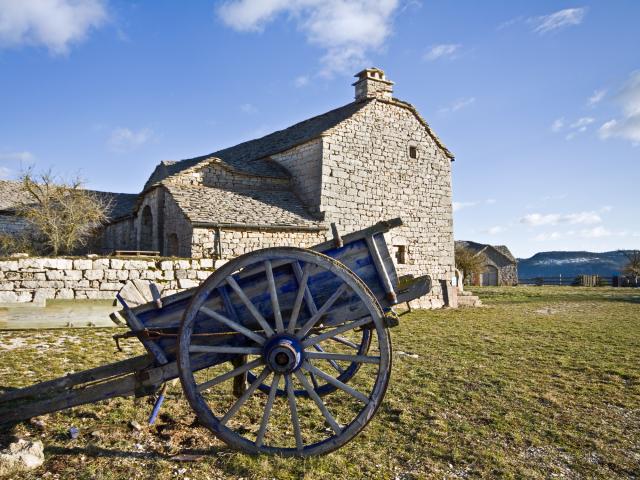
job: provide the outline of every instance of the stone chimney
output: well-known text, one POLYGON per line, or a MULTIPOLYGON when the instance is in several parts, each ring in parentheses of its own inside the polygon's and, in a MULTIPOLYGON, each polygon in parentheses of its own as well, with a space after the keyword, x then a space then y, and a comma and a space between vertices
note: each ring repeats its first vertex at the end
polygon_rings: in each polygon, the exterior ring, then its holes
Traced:
POLYGON ((354 76, 359 79, 352 85, 355 86, 355 98, 356 102, 363 101, 370 98, 391 99, 393 91, 393 83, 385 78, 385 74, 383 70, 376 68, 370 68, 362 70, 354 76))

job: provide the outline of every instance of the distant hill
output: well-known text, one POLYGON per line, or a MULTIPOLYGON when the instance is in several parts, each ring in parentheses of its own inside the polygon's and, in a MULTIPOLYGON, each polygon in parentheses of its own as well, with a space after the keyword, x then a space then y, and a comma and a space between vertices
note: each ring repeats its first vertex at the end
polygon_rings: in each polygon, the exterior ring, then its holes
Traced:
POLYGON ((593 274, 607 277, 619 274, 627 261, 624 253, 629 251, 614 251, 597 253, 582 251, 569 252, 565 251, 539 252, 528 259, 518 259, 518 278, 553 277, 561 275, 568 278, 583 274, 593 274))

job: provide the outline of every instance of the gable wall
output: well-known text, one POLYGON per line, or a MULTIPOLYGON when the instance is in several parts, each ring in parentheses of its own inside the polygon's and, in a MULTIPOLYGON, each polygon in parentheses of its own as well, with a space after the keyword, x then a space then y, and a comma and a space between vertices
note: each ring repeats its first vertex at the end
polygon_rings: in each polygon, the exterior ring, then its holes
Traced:
POLYGON ((321 209, 327 222, 336 222, 341 232, 346 233, 368 227, 380 220, 401 217, 405 225, 389 232, 387 240, 391 251, 395 245, 406 245, 407 264, 397 266, 399 274, 430 275, 433 281, 433 292, 420 305, 437 307, 443 305, 439 280, 450 279, 454 270, 451 187, 451 161, 439 148, 423 126, 409 110, 376 100, 350 118, 327 132, 323 139, 322 187, 321 209), (417 159, 409 158, 409 146, 417 147, 417 159))
POLYGON ((323 154, 322 138, 317 138, 294 148, 270 157, 285 168, 291 175, 291 183, 296 194, 300 199, 308 210, 313 213, 318 213, 320 209, 322 166, 322 152, 323 154))
POLYGON ((195 171, 191 171, 183 172, 167 180, 173 184, 181 185, 203 185, 225 189, 235 190, 254 189, 282 190, 290 188, 290 183, 288 179, 284 179, 263 177, 238 173, 213 162, 195 171))

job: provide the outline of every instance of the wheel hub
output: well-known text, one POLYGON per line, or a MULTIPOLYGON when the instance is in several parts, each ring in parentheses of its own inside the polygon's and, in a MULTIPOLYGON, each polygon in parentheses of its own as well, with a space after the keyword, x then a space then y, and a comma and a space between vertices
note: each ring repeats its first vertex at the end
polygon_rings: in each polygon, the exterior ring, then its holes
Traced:
POLYGON ((278 373, 285 374, 292 373, 301 366, 303 357, 303 348, 299 340, 294 337, 286 335, 280 335, 272 339, 265 345, 263 354, 266 364, 274 371, 278 373))

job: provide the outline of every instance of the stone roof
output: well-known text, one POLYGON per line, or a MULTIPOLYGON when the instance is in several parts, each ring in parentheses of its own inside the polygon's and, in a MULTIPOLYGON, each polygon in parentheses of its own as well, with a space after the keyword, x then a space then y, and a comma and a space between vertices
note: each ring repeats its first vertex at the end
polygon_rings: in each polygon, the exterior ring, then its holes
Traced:
POLYGON ((517 263, 517 261, 510 251, 507 246, 501 245, 496 245, 484 244, 476 242, 470 241, 455 241, 455 246, 461 246, 470 250, 476 253, 482 252, 489 248, 494 250, 501 255, 507 258, 510 262, 517 263))
POLYGON ((183 212, 194 226, 228 226, 233 225, 271 228, 276 227, 325 229, 324 225, 309 214, 305 209, 300 201, 292 192, 284 190, 273 191, 255 190, 233 190, 223 189, 201 185, 176 185, 167 183, 163 185, 169 192, 183 212))
MULTIPOLYGON (((18 181, 10 181, 0 180, 0 212, 13 214, 20 205, 28 204, 32 202, 32 196, 22 188, 22 183, 18 181)), ((132 214, 138 194, 131 194, 85 190, 88 192, 95 195, 105 201, 109 202, 111 206, 110 215, 111 220, 132 214)))

